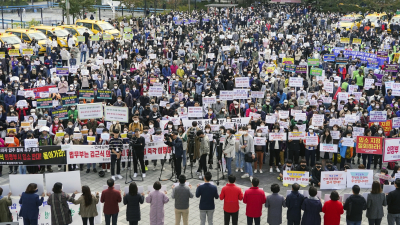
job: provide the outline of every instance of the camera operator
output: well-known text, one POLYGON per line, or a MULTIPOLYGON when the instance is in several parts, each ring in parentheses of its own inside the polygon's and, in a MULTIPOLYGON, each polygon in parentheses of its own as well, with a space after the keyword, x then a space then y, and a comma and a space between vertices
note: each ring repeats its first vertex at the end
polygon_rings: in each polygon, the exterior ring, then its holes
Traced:
POLYGON ((173 131, 171 136, 165 141, 167 141, 167 145, 173 147, 172 151, 174 159, 176 176, 179 177, 181 174, 181 166, 183 154, 183 145, 182 138, 181 140, 178 136, 178 132, 177 131, 173 131))
MULTIPOLYGON (((200 130, 198 131, 197 132, 197 137, 199 140, 199 149, 200 159, 199 164, 200 162, 200 168, 202 168, 204 174, 205 173, 207 172, 207 160, 206 162, 207 155, 210 151, 210 145, 208 136, 204 134, 205 133, 201 130, 200 130)), ((202 179, 203 177, 200 171, 200 174, 199 178, 202 179)))
POLYGON ((226 161, 226 167, 228 171, 228 176, 231 175, 231 164, 232 160, 235 155, 235 145, 236 139, 234 135, 234 131, 230 128, 226 130, 226 137, 225 142, 223 146, 223 153, 225 157, 226 161))
POLYGON ((144 161, 144 156, 145 138, 141 136, 140 135, 140 129, 136 128, 135 130, 134 137, 132 137, 133 148, 134 149, 132 150, 136 152, 132 155, 134 156, 133 160, 134 168, 134 177, 137 177, 137 172, 138 160, 140 163, 141 169, 143 178, 146 177, 146 173, 144 161))
POLYGON ((117 163, 117 177, 118 179, 122 179, 123 178, 120 174, 121 166, 121 153, 123 149, 123 142, 121 138, 119 138, 119 131, 118 129, 114 129, 113 132, 113 137, 110 141, 109 143, 109 147, 111 152, 111 171, 112 179, 115 180, 115 163, 117 163))

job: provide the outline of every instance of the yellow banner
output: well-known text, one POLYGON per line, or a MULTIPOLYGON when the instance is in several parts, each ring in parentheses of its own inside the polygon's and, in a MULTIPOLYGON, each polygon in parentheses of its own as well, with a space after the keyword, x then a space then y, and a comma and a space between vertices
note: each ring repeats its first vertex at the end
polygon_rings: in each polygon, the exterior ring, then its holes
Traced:
POLYGON ((358 38, 354 38, 353 40, 353 44, 361 44, 362 42, 362 40, 358 38))
POLYGON ((24 49, 23 48, 22 53, 25 57, 25 55, 31 56, 29 55, 33 55, 33 49, 24 49))
POLYGON ((342 43, 350 43, 350 39, 348 38, 341 38, 340 41, 342 43))
POLYGON ((288 64, 294 64, 294 58, 283 58, 282 61, 283 65, 288 64))
POLYGON ((0 52, 0 59, 6 58, 5 57, 5 52, 0 52))
POLYGON ((90 142, 95 142, 96 137, 94 136, 87 136, 87 141, 90 142))
POLYGON ((20 53, 18 49, 10 49, 9 51, 9 55, 12 56, 20 56, 20 53))

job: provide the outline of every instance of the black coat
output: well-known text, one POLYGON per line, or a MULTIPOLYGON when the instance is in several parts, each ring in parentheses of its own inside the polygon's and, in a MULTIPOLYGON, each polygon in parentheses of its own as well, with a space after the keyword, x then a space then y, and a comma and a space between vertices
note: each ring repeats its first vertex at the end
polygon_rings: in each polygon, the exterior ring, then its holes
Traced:
POLYGON ((135 196, 133 196, 129 194, 126 194, 123 199, 124 206, 125 205, 127 205, 126 214, 126 220, 129 221, 140 221, 141 219, 140 204, 138 203, 143 204, 144 200, 144 196, 143 196, 139 193, 135 196))

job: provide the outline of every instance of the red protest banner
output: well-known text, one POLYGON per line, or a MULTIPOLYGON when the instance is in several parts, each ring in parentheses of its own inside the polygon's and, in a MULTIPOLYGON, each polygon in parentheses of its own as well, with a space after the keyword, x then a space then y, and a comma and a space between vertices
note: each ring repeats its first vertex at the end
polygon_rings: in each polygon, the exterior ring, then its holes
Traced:
MULTIPOLYGON (((382 127, 384 130, 385 135, 388 136, 390 135, 390 131, 392 130, 392 120, 388 120, 385 122, 379 122, 379 125, 382 126, 382 127)), ((371 127, 372 126, 374 122, 369 122, 368 127, 371 127)))
POLYGON ((381 155, 382 154, 383 144, 383 138, 381 137, 362 136, 358 136, 356 142, 356 152, 358 153, 373 154, 377 154, 381 155))
POLYGON ((34 91, 35 95, 36 98, 40 98, 40 92, 49 92, 49 88, 54 88, 58 86, 55 85, 51 85, 49 86, 45 86, 36 88, 28 89, 23 90, 26 91, 34 91))

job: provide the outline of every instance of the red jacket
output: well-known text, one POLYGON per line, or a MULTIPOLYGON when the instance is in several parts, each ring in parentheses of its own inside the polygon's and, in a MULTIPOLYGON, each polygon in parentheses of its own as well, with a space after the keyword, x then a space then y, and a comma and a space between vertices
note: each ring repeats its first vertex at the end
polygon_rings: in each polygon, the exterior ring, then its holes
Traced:
POLYGON ((246 190, 245 195, 244 193, 243 203, 247 204, 246 209, 246 216, 250 217, 257 218, 262 216, 262 208, 266 201, 266 197, 264 191, 260 189, 257 187, 250 187, 250 189, 246 190))
POLYGON ((340 220, 341 214, 345 213, 344 212, 342 203, 339 201, 334 201, 330 200, 326 202, 325 203, 322 208, 322 212, 324 212, 324 225, 336 225, 340 224, 340 220))
POLYGON ((234 213, 238 211, 239 209, 239 201, 243 199, 243 193, 241 189, 242 188, 240 188, 234 184, 229 183, 221 189, 220 200, 224 200, 224 211, 230 213, 234 213))
POLYGON ((100 198, 101 203, 104 203, 103 213, 108 215, 115 214, 119 212, 119 208, 118 203, 122 201, 121 193, 117 190, 116 191, 113 187, 109 187, 108 189, 102 191, 101 200, 100 198))

